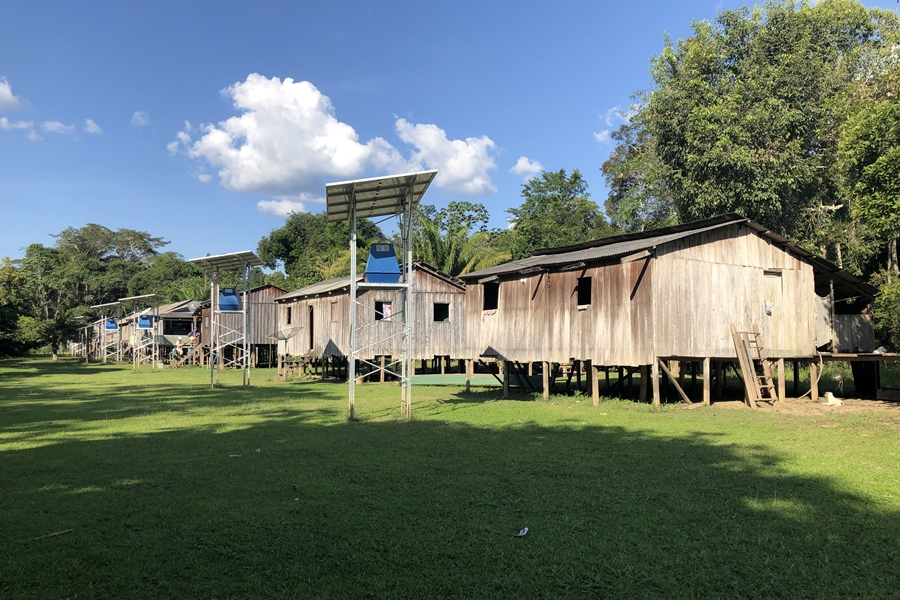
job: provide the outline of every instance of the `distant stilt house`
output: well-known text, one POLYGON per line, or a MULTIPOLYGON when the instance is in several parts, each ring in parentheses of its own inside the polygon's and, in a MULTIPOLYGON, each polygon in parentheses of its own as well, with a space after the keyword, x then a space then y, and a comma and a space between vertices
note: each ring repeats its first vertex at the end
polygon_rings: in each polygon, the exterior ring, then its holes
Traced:
POLYGON ((575 246, 535 251, 533 256, 465 275, 467 348, 470 358, 488 357, 506 361, 514 367, 542 363, 546 395, 548 374, 555 365, 585 364, 596 389, 597 367, 620 367, 620 375, 641 371, 641 397, 647 397, 646 381, 654 382, 654 402, 659 402, 657 369, 666 370, 669 360, 704 366, 704 400, 709 401, 710 368, 719 373, 724 362, 734 362, 737 356, 731 325, 739 332, 761 331, 760 343, 771 358, 810 359, 820 349, 872 351, 872 323, 865 311, 876 290, 839 268, 739 215, 729 214, 693 223, 597 240, 575 246))
MULTIPOLYGON (((345 359, 349 352, 350 277, 348 276, 323 281, 288 293, 277 299, 279 333, 284 339, 278 343, 279 355, 312 359, 345 359)), ((450 359, 463 358, 465 353, 465 287, 461 281, 420 262, 413 262, 413 329, 412 344, 413 360, 438 360, 442 366, 450 359)), ((401 336, 392 337, 392 316, 401 310, 401 290, 362 290, 358 296, 364 306, 357 309, 357 320, 361 333, 357 345, 362 351, 361 358, 372 361, 401 356, 401 336), (376 341, 390 339, 386 344, 376 341)))
MULTIPOLYGON (((248 333, 252 366, 275 366, 277 361, 277 342, 274 336, 277 330, 276 300, 287 292, 273 285, 267 284, 249 290, 250 302, 251 301, 248 333)), ((210 334, 210 301, 205 301, 194 312, 199 327, 200 337, 198 342, 204 354, 202 360, 204 364, 208 358, 210 334)), ((241 314, 226 314, 221 314, 223 330, 239 331, 241 314)), ((234 294, 238 302, 244 303, 244 293, 236 290, 234 294)), ((231 354, 235 349, 227 346, 224 351, 231 354)))

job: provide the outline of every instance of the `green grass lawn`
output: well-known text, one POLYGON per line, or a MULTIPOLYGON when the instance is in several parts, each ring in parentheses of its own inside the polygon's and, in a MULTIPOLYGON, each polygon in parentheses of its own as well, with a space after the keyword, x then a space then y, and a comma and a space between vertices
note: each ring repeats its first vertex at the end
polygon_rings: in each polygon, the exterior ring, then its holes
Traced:
POLYGON ((0 363, 0 598, 495 598, 625 597, 630 598, 900 598, 900 419, 889 413, 799 417, 714 407, 685 410, 609 400, 596 407, 583 397, 500 399, 497 389, 463 393, 459 388, 415 386, 412 422, 399 419, 399 388, 389 383, 358 386, 357 421, 348 423, 345 383, 274 382, 270 371, 255 371, 251 389, 241 389, 239 373, 224 373, 220 389, 210 390, 208 372, 194 368, 133 373, 130 368, 31 358, 0 363), (512 536, 527 525, 526 537, 512 536))

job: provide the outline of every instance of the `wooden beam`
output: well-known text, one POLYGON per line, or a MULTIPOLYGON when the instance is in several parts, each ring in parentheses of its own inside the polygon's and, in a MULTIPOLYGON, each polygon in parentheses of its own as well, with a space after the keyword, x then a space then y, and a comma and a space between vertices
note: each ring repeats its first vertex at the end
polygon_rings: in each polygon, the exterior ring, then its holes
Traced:
POLYGON ((473 368, 473 359, 465 359, 466 382, 465 387, 465 391, 468 392, 470 391, 471 376, 473 368))
POLYGON ((777 393, 779 401, 784 401, 786 398, 786 370, 784 358, 779 358, 777 362, 778 376, 778 389, 777 393))
POLYGON ((632 262, 643 259, 651 257, 653 254, 652 250, 647 249, 627 255, 623 256, 620 260, 621 264, 632 262))
POLYGON ((647 400, 648 384, 650 369, 649 365, 640 365, 640 374, 641 378, 640 385, 640 402, 646 402, 647 400))
POLYGON ((809 378, 810 384, 811 398, 814 402, 818 400, 818 365, 814 362, 810 362, 809 369, 809 378))
POLYGON ((510 370, 510 360, 503 360, 503 398, 508 398, 509 394, 510 370))
POLYGON ((667 367, 661 358, 658 362, 660 367, 661 367, 668 377, 670 382, 672 383, 681 396, 685 403, 692 404, 691 400, 689 398, 676 378, 674 378, 667 367))
POLYGON ((703 359, 702 387, 703 385, 703 404, 709 406, 711 403, 711 360, 708 356, 703 359))
POLYGON ((586 363, 587 384, 590 390, 592 398, 592 402, 594 406, 599 406, 599 383, 597 373, 591 360, 587 360, 586 363))
POLYGON ((542 362, 543 396, 544 400, 547 400, 549 397, 550 379, 550 371, 551 363, 546 361, 542 362))
POLYGON ((659 361, 657 358, 651 365, 651 377, 653 397, 652 403, 654 407, 659 408, 661 404, 661 399, 659 381, 659 361))

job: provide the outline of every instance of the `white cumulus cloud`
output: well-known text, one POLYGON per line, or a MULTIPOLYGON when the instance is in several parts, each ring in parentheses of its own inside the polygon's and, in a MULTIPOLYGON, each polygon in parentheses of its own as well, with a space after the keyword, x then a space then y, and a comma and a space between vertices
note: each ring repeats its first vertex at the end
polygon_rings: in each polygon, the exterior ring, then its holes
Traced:
POLYGON ((240 114, 219 123, 193 127, 188 122, 167 147, 171 154, 181 152, 216 169, 221 184, 232 191, 270 194, 282 200, 260 201, 259 210, 272 214, 286 214, 292 210, 302 210, 305 202, 320 200, 325 181, 350 179, 368 172, 401 172, 427 167, 441 169, 436 184, 461 193, 480 194, 495 190, 486 171, 495 167, 491 155, 495 144, 487 137, 450 140, 444 131, 434 125, 415 125, 396 118, 396 131, 401 140, 414 148, 409 159, 381 136, 362 142, 352 126, 337 119, 331 100, 309 82, 250 74, 244 82, 238 82, 222 91, 240 114), (291 199, 303 196, 303 202, 291 199))
POLYGON ((0 129, 31 129, 33 125, 33 121, 18 121, 10 122, 5 116, 0 119, 0 129))
POLYGON ((491 181, 488 171, 496 168, 491 152, 496 144, 487 136, 466 138, 465 140, 449 140, 444 130, 433 124, 412 124, 401 118, 396 121, 396 129, 400 139, 416 148, 411 157, 411 165, 416 169, 428 168, 440 170, 434 182, 439 187, 445 188, 450 192, 468 195, 482 195, 495 192, 496 188, 491 181))
POLYGON ((135 111, 132 116, 131 120, 131 124, 135 126, 141 127, 149 125, 149 113, 142 111, 135 111))
POLYGON ((27 135, 27 138, 32 141, 38 141, 44 139, 37 132, 36 130, 32 129, 31 129, 27 135))
POLYGON ((602 130, 599 132, 592 133, 597 141, 603 143, 610 139, 610 130, 602 130))
POLYGON ((41 128, 46 132, 62 134, 69 134, 74 133, 76 129, 74 125, 66 125, 58 121, 45 121, 41 123, 41 128))
POLYGON ((509 171, 509 172, 523 177, 526 181, 532 178, 542 171, 543 171, 543 167, 540 162, 530 160, 525 156, 521 156, 513 167, 509 171))
POLYGON ((278 200, 262 200, 257 203, 257 207, 260 212, 274 216, 285 217, 295 212, 298 213, 307 212, 304 203, 298 201, 286 199, 280 199, 278 200))
POLYGON ((4 77, 0 77, 0 109, 16 109, 20 107, 22 103, 20 99, 12 93, 11 87, 6 78, 4 77))
POLYGON ((85 119, 85 124, 84 131, 88 133, 94 134, 98 134, 102 133, 102 128, 96 123, 90 119, 85 119))

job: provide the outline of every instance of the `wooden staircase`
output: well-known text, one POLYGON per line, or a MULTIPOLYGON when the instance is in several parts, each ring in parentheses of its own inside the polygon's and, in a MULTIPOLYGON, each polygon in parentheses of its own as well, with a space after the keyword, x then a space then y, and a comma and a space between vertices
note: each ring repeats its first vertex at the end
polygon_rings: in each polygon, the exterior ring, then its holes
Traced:
POLYGON ((169 364, 170 368, 176 368, 182 365, 194 356, 196 350, 201 346, 197 345, 188 348, 187 352, 182 355, 174 360, 170 360, 169 364))
POLYGON ((754 325, 751 332, 739 332, 733 323, 730 327, 736 351, 744 378, 745 392, 745 400, 751 408, 756 408, 757 403, 764 400, 774 404, 778 399, 776 387, 773 379, 771 362, 761 342, 761 334, 757 325, 754 325))

